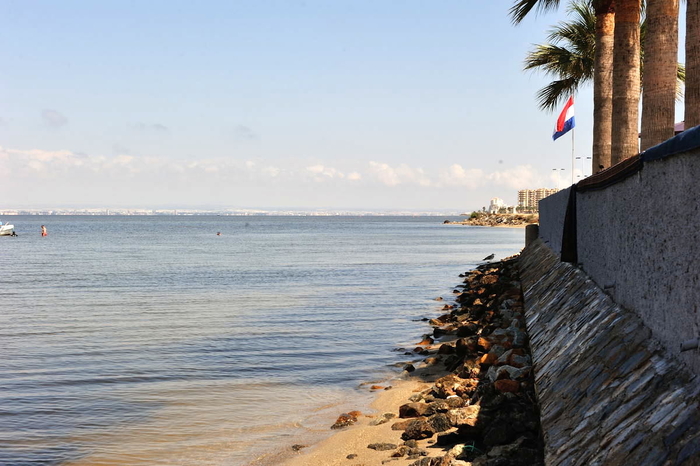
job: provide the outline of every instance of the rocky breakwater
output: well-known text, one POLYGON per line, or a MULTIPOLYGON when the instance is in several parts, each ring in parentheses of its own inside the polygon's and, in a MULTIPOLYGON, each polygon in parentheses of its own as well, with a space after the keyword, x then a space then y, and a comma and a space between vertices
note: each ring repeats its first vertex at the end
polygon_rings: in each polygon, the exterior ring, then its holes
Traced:
MULTIPOLYGON (((544 464, 538 412, 533 386, 532 363, 527 344, 521 287, 519 282, 517 258, 485 265, 465 275, 463 284, 454 292, 456 305, 446 304, 442 309, 451 311, 428 321, 435 328, 414 351, 426 357, 411 376, 433 381, 431 387, 415 393, 398 408, 398 413, 383 413, 372 424, 380 424, 394 421, 391 426, 401 437, 396 443, 369 444, 367 448, 384 450, 388 453, 382 464, 403 458, 411 460, 411 466, 533 466, 544 464)), ((358 455, 348 455, 350 460, 358 455)))
POLYGON ((476 226, 524 226, 533 223, 538 223, 539 219, 538 215, 534 214, 492 214, 476 212, 466 219, 461 221, 444 220, 443 224, 456 224, 476 226))

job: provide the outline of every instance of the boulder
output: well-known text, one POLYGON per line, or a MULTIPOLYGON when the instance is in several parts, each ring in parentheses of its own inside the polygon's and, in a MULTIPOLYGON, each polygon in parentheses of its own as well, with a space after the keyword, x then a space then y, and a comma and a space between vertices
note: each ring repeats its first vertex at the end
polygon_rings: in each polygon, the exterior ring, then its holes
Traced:
POLYGON ((418 440, 429 438, 433 436, 436 432, 433 427, 426 419, 420 418, 411 421, 406 428, 402 435, 402 439, 407 440, 411 439, 418 440))
POLYGON ((407 420, 397 422, 393 424, 392 424, 391 428, 392 430, 401 431, 405 430, 408 426, 413 420, 414 419, 405 419, 407 420))
POLYGON ((520 390, 520 384, 517 380, 504 379, 500 379, 502 380, 497 380, 494 384, 495 389, 501 393, 518 393, 520 390))
POLYGON ((336 421, 331 427, 331 429, 336 429, 349 426, 357 422, 357 417, 359 414, 359 412, 353 411, 349 413, 344 413, 340 415, 336 421))
POLYGON ((374 443, 368 445, 367 448, 379 451, 395 450, 398 446, 396 444, 386 443, 374 443))
POLYGON ((450 374, 437 380, 433 386, 432 391, 435 396, 439 398, 447 398, 448 396, 457 395, 457 390, 465 380, 453 374, 450 374))
POLYGON ((469 426, 474 427, 478 420, 481 407, 478 405, 474 405, 465 407, 452 409, 446 414, 449 416, 451 424, 456 427, 465 426, 469 426))
POLYGON ((384 413, 372 421, 370 423, 371 426, 375 426, 383 424, 396 417, 396 415, 392 413, 384 413))
POLYGON ((423 416, 429 408, 429 404, 417 402, 411 402, 403 405, 399 407, 399 418, 410 418, 423 416))
POLYGON ((455 353, 455 349, 452 345, 445 343, 440 346, 438 350, 438 354, 453 354, 455 353))
POLYGON ((449 416, 443 413, 439 413, 434 415, 433 415, 428 418, 428 422, 432 427, 435 432, 443 432, 448 430, 453 427, 451 423, 451 420, 449 416))

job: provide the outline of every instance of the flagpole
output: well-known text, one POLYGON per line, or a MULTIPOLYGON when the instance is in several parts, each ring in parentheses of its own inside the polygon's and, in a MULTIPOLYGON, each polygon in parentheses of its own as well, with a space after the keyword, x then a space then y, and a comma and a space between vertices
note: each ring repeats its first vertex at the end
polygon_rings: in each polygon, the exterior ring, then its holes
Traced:
POLYGON ((574 136, 575 128, 572 128, 571 132, 572 134, 572 172, 571 170, 572 187, 574 184, 574 177, 575 157, 575 153, 574 136))

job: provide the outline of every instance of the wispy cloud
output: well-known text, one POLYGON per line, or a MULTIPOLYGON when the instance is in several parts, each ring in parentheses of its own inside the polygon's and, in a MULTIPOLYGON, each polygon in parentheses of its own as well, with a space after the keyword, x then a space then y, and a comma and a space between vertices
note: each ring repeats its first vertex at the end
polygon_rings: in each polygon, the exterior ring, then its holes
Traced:
POLYGON ((306 171, 311 174, 314 180, 318 182, 335 179, 341 179, 345 178, 345 174, 334 168, 325 166, 321 164, 317 164, 312 166, 306 167, 306 171))
POLYGON ((164 125, 157 123, 150 124, 139 122, 134 125, 134 128, 140 131, 149 132, 168 132, 169 128, 164 125))
POLYGON ((539 187, 541 179, 531 166, 525 165, 491 172, 455 164, 443 168, 435 167, 429 172, 423 168, 402 164, 393 165, 377 161, 367 162, 338 161, 338 167, 316 161, 290 160, 238 159, 228 156, 199 159, 174 159, 166 157, 152 157, 130 154, 126 148, 115 143, 111 155, 86 154, 65 150, 20 150, 0 147, 0 177, 10 181, 0 186, 0 194, 6 196, 15 192, 19 186, 37 186, 32 195, 42 199, 63 193, 79 199, 88 194, 91 199, 99 190, 102 199, 110 199, 118 195, 124 196, 125 189, 132 198, 174 196, 181 199, 200 198, 204 199, 211 193, 244 196, 254 193, 277 193, 282 200, 297 194, 304 185, 314 187, 312 191, 330 199, 342 193, 352 199, 367 199, 362 202, 374 202, 370 198, 362 198, 363 191, 370 187, 375 196, 380 194, 388 199, 398 196, 399 202, 423 202, 426 195, 435 196, 498 187, 504 192, 531 187, 539 187))
POLYGON ((233 134, 236 139, 240 141, 249 141, 258 140, 259 136, 249 127, 244 125, 238 125, 233 128, 233 134))
POLYGON ((42 112, 42 119, 45 125, 54 128, 59 128, 64 126, 68 124, 68 118, 64 115, 56 110, 48 109, 44 109, 42 112))
POLYGON ((431 186, 432 182, 425 172, 423 168, 413 168, 405 164, 400 164, 394 168, 388 164, 371 161, 369 163, 369 175, 383 184, 391 187, 403 184, 416 184, 425 187, 431 186))

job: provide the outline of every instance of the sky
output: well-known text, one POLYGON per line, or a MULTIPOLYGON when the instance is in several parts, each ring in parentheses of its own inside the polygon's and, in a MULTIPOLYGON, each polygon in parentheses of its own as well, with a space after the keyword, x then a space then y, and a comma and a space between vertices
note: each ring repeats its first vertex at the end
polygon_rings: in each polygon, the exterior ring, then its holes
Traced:
MULTIPOLYGON (((535 43, 544 43, 548 28, 565 18, 565 10, 529 18, 516 28, 508 19, 509 0, 375 0, 125 1, 63 1, 5 0, 0 8, 0 208, 112 207, 265 208, 468 211, 487 206, 492 196, 516 204, 518 189, 567 186, 571 183, 572 139, 569 134, 553 142, 551 136, 557 114, 538 110, 535 93, 550 81, 545 75, 522 71, 524 56, 535 43)), ((592 93, 589 86, 576 95, 575 157, 591 157, 592 93)), ((579 165, 574 177, 589 175, 579 165)))

